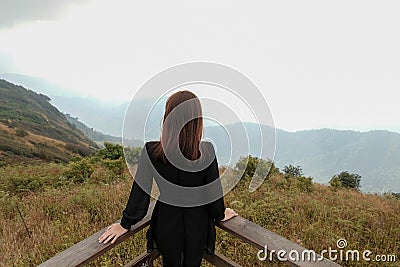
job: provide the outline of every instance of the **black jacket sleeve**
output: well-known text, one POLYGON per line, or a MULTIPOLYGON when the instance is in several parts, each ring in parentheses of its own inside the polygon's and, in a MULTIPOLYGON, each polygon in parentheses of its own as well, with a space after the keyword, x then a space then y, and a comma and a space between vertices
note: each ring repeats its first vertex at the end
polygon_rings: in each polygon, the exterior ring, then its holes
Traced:
POLYGON ((225 208, 222 187, 219 175, 218 164, 214 149, 212 145, 211 143, 211 151, 212 155, 214 158, 211 164, 208 166, 206 174, 206 184, 207 184, 214 181, 218 179, 217 188, 216 188, 212 190, 217 190, 218 194, 222 196, 221 197, 214 201, 208 204, 208 209, 210 217, 214 219, 215 221, 219 221, 223 219, 224 217, 225 208))
POLYGON ((142 220, 146 214, 149 206, 150 200, 150 195, 145 192, 150 192, 153 180, 153 175, 151 162, 145 145, 140 156, 137 169, 134 180, 126 207, 123 212, 123 215, 120 223, 122 227, 129 230, 131 226, 138 222, 142 220))

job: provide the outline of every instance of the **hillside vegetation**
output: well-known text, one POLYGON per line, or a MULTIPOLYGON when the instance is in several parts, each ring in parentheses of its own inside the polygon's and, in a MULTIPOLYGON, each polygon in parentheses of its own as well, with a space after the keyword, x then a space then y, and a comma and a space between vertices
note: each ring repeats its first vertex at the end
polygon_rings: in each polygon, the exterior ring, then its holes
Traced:
MULTIPOLYGON (((64 113, 68 113, 78 117, 83 121, 103 133, 116 136, 120 136, 123 123, 124 116, 128 103, 119 104, 107 103, 88 97, 84 97, 78 92, 42 78, 18 74, 16 73, 0 73, 0 79, 2 78, 12 83, 29 88, 39 93, 45 94, 51 98, 51 103, 64 113)), ((107 136, 107 141, 112 141, 107 136)))
MULTIPOLYGON (((124 154, 121 146, 106 142, 101 150, 89 137, 100 142, 106 140, 116 142, 118 138, 103 134, 87 127, 71 116, 67 117, 50 104, 50 98, 0 79, 0 218, 0 266, 35 266, 120 218, 126 203, 132 183, 132 178, 125 165, 125 155, 130 163, 135 164, 140 154, 141 148, 127 148, 124 154)), ((234 168, 224 167, 219 171, 226 172, 227 183, 240 168, 246 168, 245 175, 235 188, 225 196, 226 206, 234 208, 240 215, 305 247, 319 252, 330 247, 335 249, 337 240, 342 237, 348 241, 348 249, 370 250, 375 254, 397 255, 397 262, 382 264, 378 266, 398 266, 400 246, 400 194, 365 194, 357 190, 347 189, 341 178, 353 175, 346 172, 334 176, 329 187, 313 182, 313 178, 304 176, 300 170, 293 166, 280 170, 274 166, 262 185, 252 194, 246 189, 255 170, 239 164, 234 168)), ((331 130, 321 130, 286 134, 278 131, 277 161, 302 165, 306 174, 318 165, 321 170, 332 172, 327 178, 335 174, 335 168, 363 174, 361 182, 367 181, 371 187, 379 181, 380 185, 395 185, 399 176, 398 164, 400 140, 397 134, 380 131, 366 133, 344 132, 337 133, 331 130), (368 166, 372 170, 366 178, 361 170, 366 171, 368 166)), ((260 262, 257 258, 257 250, 226 233, 218 230, 217 251, 244 266, 265 266, 267 262, 260 262)), ((144 250, 144 230, 137 235, 93 262, 89 266, 121 266, 144 250)), ((340 262, 346 266, 375 266, 354 262, 340 262)), ((209 126, 209 137, 218 141, 219 135, 209 126)), ((251 157, 252 166, 260 159, 251 157)), ((271 266, 282 266, 280 262, 273 262, 271 266)), ((356 176, 355 189, 360 185, 356 176)), ((135 146, 139 144, 137 140, 131 140, 135 146)), ((252 143, 251 148, 260 144, 252 143)))
MULTIPOLYGON (((400 134, 382 130, 364 132, 344 130, 321 129, 290 132, 280 129, 276 129, 276 148, 274 161, 279 168, 289 164, 302 166, 304 173, 313 177, 318 182, 327 184, 332 176, 344 170, 360 174, 363 178, 360 189, 364 192, 400 192, 400 134)), ((36 77, 7 73, 0 76, 14 83, 24 85, 36 91, 48 95, 52 98, 52 103, 65 113, 69 113, 76 116, 96 129, 115 136, 106 135, 86 127, 71 117, 70 121, 92 139, 100 142, 105 141, 119 142, 122 129, 124 116, 129 103, 117 104, 107 104, 88 98, 83 98, 79 95, 71 93, 64 88, 36 77)), ((205 135, 216 142, 218 149, 219 159, 222 164, 228 164, 231 156, 229 146, 223 145, 228 142, 226 132, 230 133, 232 140, 245 137, 240 135, 242 127, 241 122, 230 125, 226 125, 226 129, 219 127, 205 127, 205 135)), ((268 144, 272 142, 264 135, 261 143, 258 125, 251 123, 244 123, 250 141, 250 154, 257 155, 261 144, 268 144)), ((159 137, 160 118, 162 118, 164 110, 164 105, 156 105, 151 117, 147 123, 147 132, 149 139, 159 137)), ((140 114, 143 110, 151 108, 157 99, 148 98, 130 107, 132 114, 140 114)), ((124 138, 131 138, 132 142, 123 142, 132 146, 140 144, 134 139, 143 139, 143 129, 135 128, 124 138)), ((247 142, 234 144, 239 151, 247 151, 247 142)), ((239 159, 240 155, 232 155, 231 162, 235 162, 239 159)), ((272 129, 263 124, 263 133, 266 133, 272 129)), ((272 155, 259 155, 266 158, 272 155)))
MULTIPOLYGON (((382 130, 363 132, 344 130, 323 129, 292 132, 276 129, 276 147, 274 161, 277 166, 283 168, 286 164, 298 165, 302 167, 305 174, 311 176, 320 183, 327 184, 332 176, 344 170, 360 174, 363 178, 361 182, 361 192, 376 192, 380 193, 389 191, 400 192, 400 134, 382 130)), ((260 146, 271 143, 268 137, 273 129, 267 126, 262 126, 264 135, 261 139, 258 125, 254 123, 244 123, 250 142, 249 147, 249 154, 258 155, 260 146)), ((226 164, 230 158, 230 147, 223 144, 227 142, 225 131, 219 127, 205 127, 206 136, 214 141, 219 149, 218 154, 226 156, 220 161, 226 164)), ((232 140, 241 140, 241 123, 225 126, 232 140)), ((247 142, 235 143, 237 151, 247 151, 247 142)), ((241 155, 232 155, 231 162, 236 162, 241 155)), ((272 156, 264 153, 261 157, 267 158, 272 156)))
POLYGON ((95 143, 69 122, 64 115, 48 102, 51 99, 46 96, 13 84, 4 80, 0 80, 0 163, 3 165, 12 162, 30 159, 40 159, 50 161, 67 161, 72 157, 78 155, 86 156, 94 152, 98 147, 95 143))
MULTIPOLYGON (((0 169, 0 217, 3 218, 0 224, 0 266, 34 266, 42 262, 119 219, 127 200, 132 183, 132 179, 124 163, 122 152, 116 146, 107 145, 105 149, 88 158, 77 159, 66 165, 59 163, 40 163, 31 165, 7 166, 0 169)), ((282 173, 279 169, 274 168, 261 186, 253 194, 247 191, 250 179, 245 175, 235 188, 225 196, 226 206, 234 208, 241 216, 308 248, 318 252, 329 247, 336 248, 336 242, 340 237, 347 240, 349 249, 370 250, 377 254, 398 254, 400 250, 400 200, 391 195, 364 194, 355 190, 334 188, 312 182, 312 178, 282 173)), ((226 233, 218 229, 216 250, 244 266, 266 266, 267 262, 260 262, 257 258, 257 250, 226 233)), ((90 264, 89 266, 121 266, 145 250, 144 231, 90 264)), ((136 162, 141 149, 131 149, 131 162, 136 162)), ((229 180, 236 170, 221 168, 221 172, 225 171, 229 180)), ((363 266, 354 262, 342 263, 346 266, 363 266)), ((398 262, 382 264, 378 266, 398 266, 398 262)), ((281 266, 281 263, 275 262, 270 266, 281 266)))

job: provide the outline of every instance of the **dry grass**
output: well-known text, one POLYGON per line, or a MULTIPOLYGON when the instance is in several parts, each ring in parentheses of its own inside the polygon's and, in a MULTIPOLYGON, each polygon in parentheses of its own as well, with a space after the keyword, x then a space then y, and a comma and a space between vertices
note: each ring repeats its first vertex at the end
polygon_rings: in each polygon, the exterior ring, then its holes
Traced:
MULTIPOLYGON (((345 238, 349 244, 347 248, 361 250, 368 249, 376 253, 387 254, 396 253, 399 257, 400 245, 400 200, 372 194, 364 194, 350 190, 333 190, 325 185, 314 184, 311 192, 301 190, 296 179, 286 178, 281 174, 275 174, 254 193, 247 192, 248 180, 241 181, 225 198, 226 205, 238 211, 240 215, 258 224, 310 249, 320 251, 329 247, 336 248, 336 239, 345 238)), ((69 184, 54 188, 47 186, 35 192, 23 192, 12 198, 3 191, 0 204, 0 237, 2 241, 0 245, 0 266, 34 266, 96 232, 119 218, 127 200, 132 181, 126 176, 114 179, 111 173, 99 167, 94 173, 92 182, 81 184, 69 184), (27 233, 16 209, 17 204, 31 233, 27 233)), ((217 250, 244 266, 266 266, 265 262, 257 261, 257 250, 224 232, 218 229, 217 250)), ((144 250, 144 230, 134 238, 117 247, 91 264, 91 266, 121 266, 144 250)), ((60 164, 47 164, 30 166, 19 169, 14 167, 1 168, 0 175, 28 175, 57 180, 65 167, 60 164)), ((356 266, 356 263, 341 263, 348 266, 356 266)), ((279 262, 271 265, 280 266, 279 262)), ((394 264, 386 266, 399 266, 394 264)))

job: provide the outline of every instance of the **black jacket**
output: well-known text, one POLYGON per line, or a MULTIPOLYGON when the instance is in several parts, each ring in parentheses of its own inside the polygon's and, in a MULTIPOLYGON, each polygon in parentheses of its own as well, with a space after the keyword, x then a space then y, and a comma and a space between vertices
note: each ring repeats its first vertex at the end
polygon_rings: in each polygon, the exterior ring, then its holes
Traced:
MULTIPOLYGON (((215 246, 215 222, 223 219, 225 207, 222 196, 220 198, 208 204, 192 207, 186 207, 174 206, 157 200, 152 214, 150 226, 146 234, 148 252, 156 247, 167 261, 175 266, 200 266, 202 257, 204 253, 213 254, 215 246)), ((187 187, 195 187, 204 185, 218 179, 219 189, 222 195, 222 189, 219 179, 218 165, 213 146, 208 142, 201 142, 208 149, 205 149, 213 159, 207 168, 194 172, 190 172, 179 169, 169 163, 164 163, 160 160, 155 160, 152 156, 152 151, 157 143, 156 141, 146 142, 141 155, 129 198, 121 220, 121 225, 128 230, 134 224, 141 220, 146 215, 150 201, 150 197, 145 191, 149 192, 154 177, 157 184, 159 183, 154 172, 155 170, 165 179, 174 184, 187 187), (142 188, 134 181, 140 181, 140 185, 146 188, 142 188)), ((160 200, 163 193, 160 187, 160 200)))

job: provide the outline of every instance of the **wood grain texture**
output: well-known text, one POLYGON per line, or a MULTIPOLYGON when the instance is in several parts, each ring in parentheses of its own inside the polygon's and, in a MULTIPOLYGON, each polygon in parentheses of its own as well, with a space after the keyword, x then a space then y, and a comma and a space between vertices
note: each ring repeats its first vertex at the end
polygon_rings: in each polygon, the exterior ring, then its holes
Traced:
MULTIPOLYGON (((267 244, 267 251, 273 250, 276 252, 280 250, 284 250, 288 253, 292 250, 297 251, 300 255, 304 252, 305 253, 309 250, 281 236, 258 225, 240 216, 236 216, 230 220, 217 223, 217 226, 223 230, 239 238, 245 242, 263 251, 267 244)), ((338 264, 325 258, 321 261, 307 261, 309 260, 302 261, 300 256, 298 261, 290 259, 287 253, 285 257, 289 260, 283 262, 290 266, 312 267, 313 266, 336 267, 341 266, 338 264)), ((257 255, 253 256, 257 258, 257 255)))

